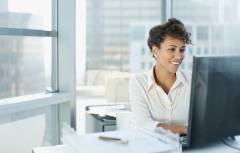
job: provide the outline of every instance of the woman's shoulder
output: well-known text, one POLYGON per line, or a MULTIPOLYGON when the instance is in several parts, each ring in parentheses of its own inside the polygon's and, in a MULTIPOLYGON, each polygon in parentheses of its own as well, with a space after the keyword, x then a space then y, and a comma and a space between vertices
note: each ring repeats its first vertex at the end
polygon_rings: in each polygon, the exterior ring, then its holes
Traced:
POLYGON ((150 76, 149 72, 150 73, 149 71, 145 71, 147 72, 135 73, 131 74, 130 80, 134 81, 132 80, 134 80, 138 82, 147 82, 150 76))

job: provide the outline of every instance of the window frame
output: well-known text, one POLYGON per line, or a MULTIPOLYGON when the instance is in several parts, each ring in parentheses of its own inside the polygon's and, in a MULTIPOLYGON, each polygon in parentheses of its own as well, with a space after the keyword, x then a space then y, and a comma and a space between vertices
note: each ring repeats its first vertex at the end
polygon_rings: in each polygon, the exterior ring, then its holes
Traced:
POLYGON ((70 124, 74 128, 76 128, 75 112, 74 109, 76 109, 75 102, 75 93, 76 85, 75 80, 76 76, 75 63, 75 48, 76 40, 75 36, 76 30, 75 20, 76 0, 71 1, 65 0, 52 0, 52 17, 52 31, 42 30, 29 29, 17 28, 6 28, 0 27, 0 35, 17 36, 51 37, 54 38, 52 42, 52 66, 51 87, 47 92, 8 98, 0 99, 0 115, 10 115, 17 112, 30 110, 47 106, 58 105, 58 120, 57 120, 59 129, 58 130, 58 141, 60 144, 61 127, 63 122, 70 124))
MULTIPOLYGON (((51 31, 47 30, 42 30, 27 28, 20 28, 2 27, 0 25, 0 36, 20 36, 43 37, 48 37, 52 38, 52 51, 51 78, 51 83, 50 87, 46 87, 46 91, 50 93, 54 93, 58 91, 58 51, 57 47, 58 31, 57 27, 58 19, 58 0, 51 0, 52 2, 52 29, 51 31)), ((10 98, 15 98, 13 97, 7 97, 10 98)))

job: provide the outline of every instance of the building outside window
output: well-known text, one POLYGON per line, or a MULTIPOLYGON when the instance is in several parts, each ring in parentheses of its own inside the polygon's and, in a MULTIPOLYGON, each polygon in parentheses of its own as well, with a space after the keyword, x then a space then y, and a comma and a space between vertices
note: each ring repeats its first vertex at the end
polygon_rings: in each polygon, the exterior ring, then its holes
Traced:
MULTIPOLYGON (((148 31, 153 25, 160 24, 162 23, 164 16, 165 1, 161 0, 154 0, 150 2, 142 0, 139 1, 133 0, 128 1, 124 0, 104 0, 100 1, 96 0, 87 0, 86 3, 86 59, 86 70, 85 79, 79 84, 92 85, 104 85, 104 80, 99 80, 94 84, 89 77, 93 77, 93 73, 97 75, 111 71, 116 71, 137 72, 144 71, 150 68, 154 62, 146 43, 148 31), (144 47, 144 49, 146 54, 141 53, 144 47)), ((237 37, 240 32, 239 27, 240 14, 239 11, 240 5, 237 0, 210 0, 207 4, 199 0, 189 0, 183 1, 171 0, 172 8, 168 7, 172 10, 172 17, 176 17, 184 22, 188 30, 192 33, 193 45, 188 47, 186 54, 187 54, 185 62, 181 67, 186 70, 191 70, 191 59, 193 55, 221 55, 226 54, 233 55, 238 54, 239 46, 237 41, 237 37)))
POLYGON ((162 22, 163 14, 163 0, 153 0, 150 2, 143 0, 100 0, 102 1, 94 0, 87 0, 86 3, 86 69, 85 80, 83 80, 81 84, 88 85, 105 85, 104 76, 103 80, 93 81, 97 79, 92 79, 93 75, 97 76, 104 75, 110 72, 119 71, 123 72, 138 71, 142 71, 141 67, 144 65, 144 70, 148 69, 152 62, 150 57, 149 59, 150 52, 146 45, 146 33, 149 27, 162 22), (136 62, 130 62, 133 58, 137 59, 138 55, 143 58, 136 62), (142 61, 145 63, 141 65, 142 61), (145 53, 143 54, 143 49, 145 53))
POLYGON ((190 30, 192 34, 193 41, 193 45, 188 48, 186 52, 186 58, 184 62, 184 69, 191 70, 192 66, 192 56, 195 55, 239 55, 240 48, 238 44, 238 37, 240 33, 240 28, 236 28, 240 26, 240 2, 236 0, 211 0, 206 3, 202 1, 198 0, 188 0, 182 1, 172 0, 172 16, 178 18, 183 21, 190 30))
POLYGON ((1 0, 0 3, 0 83, 0 99, 26 95, 45 92, 47 87, 51 86, 52 55, 53 49, 53 43, 56 38, 54 34, 52 22, 53 18, 52 9, 52 1, 47 0, 39 1, 24 0, 20 1, 12 0, 1 0))

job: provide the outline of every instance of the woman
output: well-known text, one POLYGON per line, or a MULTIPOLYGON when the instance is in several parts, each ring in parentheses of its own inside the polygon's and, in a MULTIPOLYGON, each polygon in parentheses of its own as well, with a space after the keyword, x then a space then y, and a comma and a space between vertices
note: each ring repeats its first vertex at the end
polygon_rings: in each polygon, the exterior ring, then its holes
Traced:
POLYGON ((191 44, 190 35, 186 30, 183 23, 177 19, 171 18, 164 24, 153 27, 149 32, 148 45, 156 61, 156 63, 150 71, 133 76, 130 82, 130 98, 131 108, 138 126, 145 128, 150 128, 161 127, 170 130, 175 133, 186 134, 187 130, 189 102, 189 86, 190 80, 185 74, 178 69, 184 58, 185 46, 187 44, 191 44))

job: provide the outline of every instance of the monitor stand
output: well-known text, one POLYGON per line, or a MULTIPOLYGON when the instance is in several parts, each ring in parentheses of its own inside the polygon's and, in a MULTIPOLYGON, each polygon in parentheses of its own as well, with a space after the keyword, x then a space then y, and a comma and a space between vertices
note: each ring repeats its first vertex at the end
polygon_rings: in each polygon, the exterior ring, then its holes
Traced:
POLYGON ((229 146, 230 147, 234 148, 235 149, 240 150, 240 135, 236 136, 234 136, 228 137, 223 139, 223 143, 229 146))

